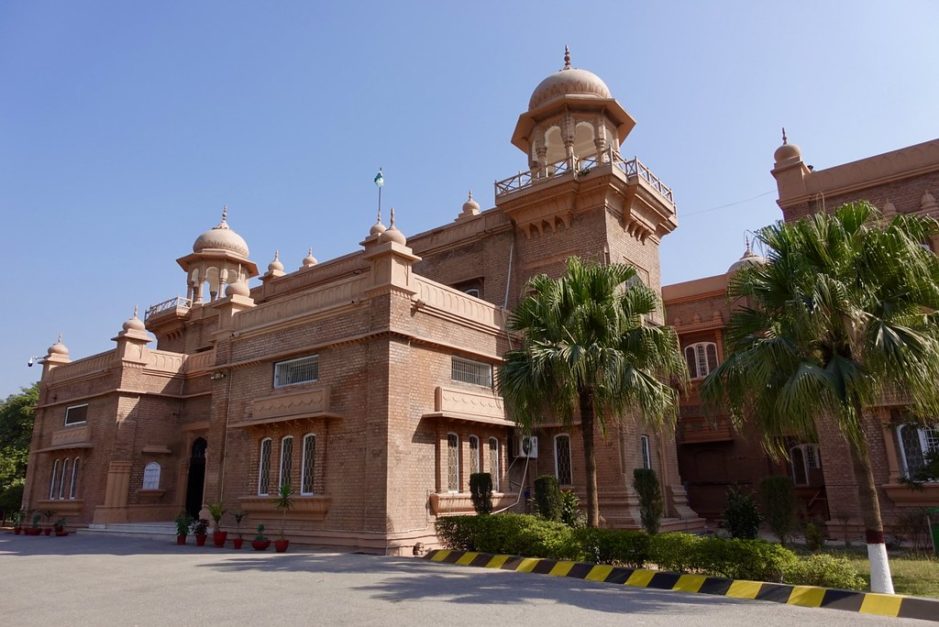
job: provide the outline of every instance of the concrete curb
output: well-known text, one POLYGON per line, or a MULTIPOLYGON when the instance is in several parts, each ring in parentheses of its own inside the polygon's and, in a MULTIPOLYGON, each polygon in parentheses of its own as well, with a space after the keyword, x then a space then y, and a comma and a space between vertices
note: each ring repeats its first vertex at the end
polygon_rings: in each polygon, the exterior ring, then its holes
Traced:
POLYGON ((821 587, 726 579, 701 575, 673 573, 641 569, 634 569, 586 563, 442 549, 428 552, 424 559, 435 562, 559 576, 644 588, 716 595, 742 599, 754 599, 807 607, 836 609, 872 615, 916 619, 939 622, 939 600, 893 595, 841 590, 821 587))

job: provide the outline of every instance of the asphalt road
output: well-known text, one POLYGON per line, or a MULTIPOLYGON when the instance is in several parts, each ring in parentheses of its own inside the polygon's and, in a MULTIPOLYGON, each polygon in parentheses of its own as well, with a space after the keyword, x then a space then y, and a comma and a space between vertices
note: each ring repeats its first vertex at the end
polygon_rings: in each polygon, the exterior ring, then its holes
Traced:
POLYGON ((748 627, 808 623, 836 626, 915 624, 919 622, 877 618, 842 611, 812 609, 710 596, 632 588, 573 579, 431 563, 423 560, 304 550, 280 554, 192 546, 178 547, 170 542, 132 538, 72 535, 64 538, 15 536, 7 533, 0 534, 0 618, 9 625, 268 625, 476 625, 744 625, 748 627))

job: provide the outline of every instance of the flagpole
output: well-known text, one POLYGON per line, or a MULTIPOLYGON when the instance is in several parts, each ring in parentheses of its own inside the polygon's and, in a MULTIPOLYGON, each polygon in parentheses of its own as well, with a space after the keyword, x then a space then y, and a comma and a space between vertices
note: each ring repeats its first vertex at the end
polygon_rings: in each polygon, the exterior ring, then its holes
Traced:
POLYGON ((374 178, 374 182, 378 188, 378 207, 376 224, 379 224, 381 221, 381 199, 382 189, 384 182, 382 170, 380 167, 378 173, 374 178))

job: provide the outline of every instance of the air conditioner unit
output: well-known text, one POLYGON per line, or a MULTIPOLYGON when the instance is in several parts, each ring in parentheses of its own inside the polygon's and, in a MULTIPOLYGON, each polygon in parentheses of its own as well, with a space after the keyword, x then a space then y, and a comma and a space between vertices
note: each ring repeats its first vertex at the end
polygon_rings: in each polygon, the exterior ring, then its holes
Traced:
POLYGON ((516 456, 519 457, 538 458, 538 436, 518 436, 516 440, 516 456))

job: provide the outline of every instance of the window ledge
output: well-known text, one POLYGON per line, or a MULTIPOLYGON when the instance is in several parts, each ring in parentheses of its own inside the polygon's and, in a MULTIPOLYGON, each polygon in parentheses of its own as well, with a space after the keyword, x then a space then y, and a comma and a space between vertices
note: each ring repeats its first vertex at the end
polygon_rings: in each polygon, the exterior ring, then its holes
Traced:
POLYGON ((900 484, 896 483, 883 485, 883 490, 891 501, 898 505, 922 507, 934 506, 939 498, 939 482, 929 482, 921 485, 921 487, 914 488, 906 484, 900 484))
MULTIPOLYGON (((469 514, 475 513, 470 492, 462 493, 434 493, 429 496, 432 514, 439 516, 469 514)), ((518 493, 496 493, 492 494, 493 509, 499 509, 513 505, 518 497, 518 493)))
MULTIPOLYGON (((285 516, 289 519, 323 520, 328 513, 331 503, 331 497, 319 495, 292 497, 292 506, 285 516)), ((267 516, 281 516, 282 512, 275 505, 278 499, 274 496, 248 496, 239 498, 243 511, 252 514, 267 516)))
POLYGON ((136 492, 141 496, 152 497, 161 497, 165 494, 166 490, 164 489, 140 489, 136 492))

